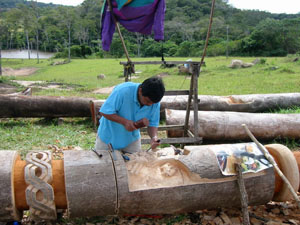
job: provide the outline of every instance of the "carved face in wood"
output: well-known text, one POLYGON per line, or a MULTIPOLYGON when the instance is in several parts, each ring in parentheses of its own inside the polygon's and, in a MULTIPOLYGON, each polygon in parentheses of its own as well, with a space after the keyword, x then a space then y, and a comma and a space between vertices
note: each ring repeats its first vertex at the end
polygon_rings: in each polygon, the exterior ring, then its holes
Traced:
POLYGON ((183 163, 178 160, 171 158, 166 159, 152 158, 147 158, 143 157, 141 158, 137 158, 133 160, 128 161, 126 164, 128 170, 128 174, 129 186, 130 191, 167 187, 182 186, 191 184, 198 183, 201 179, 199 175, 191 172, 189 170, 183 163))

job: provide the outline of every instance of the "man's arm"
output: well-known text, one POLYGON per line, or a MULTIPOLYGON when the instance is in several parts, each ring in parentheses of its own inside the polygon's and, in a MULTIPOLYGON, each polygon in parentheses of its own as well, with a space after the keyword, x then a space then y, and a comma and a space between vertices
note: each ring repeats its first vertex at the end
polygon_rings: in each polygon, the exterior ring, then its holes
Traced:
POLYGON ((155 127, 148 126, 147 129, 148 135, 149 135, 151 139, 150 144, 151 144, 151 148, 154 149, 161 144, 160 143, 160 142, 157 136, 157 133, 158 129, 159 128, 155 127))
POLYGON ((103 116, 107 119, 118 123, 123 125, 127 131, 131 131, 136 130, 136 127, 134 126, 134 122, 130 120, 124 118, 116 114, 105 114, 100 112, 102 116, 103 116))

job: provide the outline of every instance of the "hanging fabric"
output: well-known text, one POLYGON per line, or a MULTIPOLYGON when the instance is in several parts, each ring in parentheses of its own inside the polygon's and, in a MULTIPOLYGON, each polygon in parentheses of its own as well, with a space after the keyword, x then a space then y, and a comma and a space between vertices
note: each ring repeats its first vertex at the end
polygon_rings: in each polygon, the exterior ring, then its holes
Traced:
MULTIPOLYGON (((148 35, 152 34, 153 30, 155 40, 159 41, 164 39, 164 27, 165 5, 165 0, 111 0, 112 10, 113 14, 118 22, 129 31, 134 32, 138 32, 142 34, 148 35)), ((102 9, 102 19, 101 17, 102 24, 101 31, 102 47, 104 51, 109 51, 115 29, 115 24, 113 20, 111 12, 106 1, 102 9)))

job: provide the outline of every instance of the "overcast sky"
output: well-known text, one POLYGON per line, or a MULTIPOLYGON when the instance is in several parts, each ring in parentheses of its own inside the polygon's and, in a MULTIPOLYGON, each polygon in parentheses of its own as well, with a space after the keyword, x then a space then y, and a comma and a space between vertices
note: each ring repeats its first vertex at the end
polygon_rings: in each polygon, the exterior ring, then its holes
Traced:
POLYGON ((262 11, 267 11, 273 13, 285 13, 294 14, 300 12, 300 1, 298 0, 229 0, 229 4, 230 4, 237 8, 244 9, 256 9, 262 11))
MULTIPOLYGON (((300 1, 298 0, 229 0, 229 4, 232 4, 234 7, 242 9, 255 9, 263 11, 267 11, 273 13, 285 13, 294 14, 300 12, 300 1)), ((55 4, 70 5, 76 6, 82 3, 84 1, 82 0, 36 0, 39 2, 49 3, 51 2, 55 4)))
POLYGON ((69 5, 76 6, 81 4, 84 0, 37 0, 38 2, 49 3, 58 4, 65 5, 69 5))

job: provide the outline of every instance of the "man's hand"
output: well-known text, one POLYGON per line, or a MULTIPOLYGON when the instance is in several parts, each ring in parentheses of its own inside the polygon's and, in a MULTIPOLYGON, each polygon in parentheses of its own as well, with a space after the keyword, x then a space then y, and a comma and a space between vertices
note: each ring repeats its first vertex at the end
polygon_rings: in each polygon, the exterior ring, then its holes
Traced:
POLYGON ((116 114, 107 114, 101 113, 102 117, 103 116, 107 119, 118 123, 123 125, 127 131, 133 131, 137 129, 135 126, 133 121, 126 119, 116 114))
POLYGON ((144 119, 141 119, 135 122, 134 124, 137 129, 144 127, 147 127, 149 124, 149 120, 146 118, 142 118, 144 119))
POLYGON ((124 126, 126 130, 131 132, 132 131, 136 130, 137 129, 133 121, 129 120, 126 120, 123 125, 124 125, 124 126))
POLYGON ((157 136, 153 136, 155 137, 152 137, 150 143, 152 150, 156 149, 160 144, 160 139, 157 138, 157 136))

